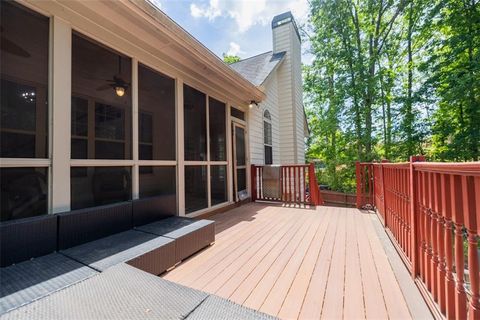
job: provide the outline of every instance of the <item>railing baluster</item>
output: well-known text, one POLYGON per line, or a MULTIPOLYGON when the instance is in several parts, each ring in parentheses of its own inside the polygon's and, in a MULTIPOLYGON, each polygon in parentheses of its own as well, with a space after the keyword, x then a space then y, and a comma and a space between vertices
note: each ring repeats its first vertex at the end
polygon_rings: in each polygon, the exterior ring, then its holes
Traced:
POLYGON ((480 319, 480 278, 479 272, 475 272, 476 270, 480 270, 479 263, 479 257, 477 241, 480 234, 480 177, 478 176, 474 178, 472 190, 473 194, 470 194, 474 201, 473 207, 469 215, 469 223, 467 227, 469 248, 468 253, 469 268, 471 293, 472 295, 469 307, 469 319, 480 319))
POLYGON ((442 194, 445 194, 445 188, 443 174, 436 174, 437 178, 436 198, 437 206, 438 220, 437 239, 438 253, 437 276, 437 281, 439 293, 438 296, 438 301, 440 309, 442 313, 446 313, 446 305, 445 270, 445 245, 443 240, 445 237, 445 214, 446 196, 442 196, 442 194))
POLYGON ((438 277, 438 258, 437 235, 438 218, 437 191, 437 182, 436 173, 431 173, 431 187, 432 185, 430 200, 430 207, 432 210, 432 220, 431 224, 432 236, 432 279, 433 291, 432 293, 434 300, 438 302, 439 296, 439 291, 437 279, 438 277))
POLYGON ((455 317, 457 319, 466 319, 466 294, 464 286, 464 264, 463 241, 463 220, 462 187, 462 176, 455 176, 454 182, 455 196, 455 210, 453 213, 453 218, 455 230, 455 240, 454 247, 455 261, 456 283, 455 308, 456 312, 455 317))

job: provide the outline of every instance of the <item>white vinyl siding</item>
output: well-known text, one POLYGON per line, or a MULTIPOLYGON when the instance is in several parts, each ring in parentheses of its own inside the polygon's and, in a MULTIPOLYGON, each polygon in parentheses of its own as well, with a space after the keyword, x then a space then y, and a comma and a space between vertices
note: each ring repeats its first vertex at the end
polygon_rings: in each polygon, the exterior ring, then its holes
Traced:
POLYGON ((248 119, 249 124, 250 158, 252 164, 260 165, 265 163, 264 150, 263 114, 265 110, 269 111, 271 116, 272 130, 273 163, 274 164, 280 164, 280 143, 279 122, 278 99, 277 90, 278 86, 277 81, 277 71, 273 71, 271 75, 266 80, 264 84, 266 96, 266 99, 253 108, 249 110, 248 119))

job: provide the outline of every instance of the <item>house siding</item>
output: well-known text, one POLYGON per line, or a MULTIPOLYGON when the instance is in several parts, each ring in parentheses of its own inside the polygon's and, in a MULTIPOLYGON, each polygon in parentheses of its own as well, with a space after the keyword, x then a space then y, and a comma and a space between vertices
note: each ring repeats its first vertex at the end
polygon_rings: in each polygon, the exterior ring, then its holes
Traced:
POLYGON ((248 118, 249 126, 250 156, 250 160, 252 164, 260 165, 265 164, 264 145, 263 113, 266 109, 270 112, 272 119, 272 136, 273 158, 273 164, 280 164, 280 131, 278 103, 278 91, 277 72, 275 69, 266 80, 264 84, 266 95, 266 99, 259 104, 258 108, 256 107, 250 109, 248 118))

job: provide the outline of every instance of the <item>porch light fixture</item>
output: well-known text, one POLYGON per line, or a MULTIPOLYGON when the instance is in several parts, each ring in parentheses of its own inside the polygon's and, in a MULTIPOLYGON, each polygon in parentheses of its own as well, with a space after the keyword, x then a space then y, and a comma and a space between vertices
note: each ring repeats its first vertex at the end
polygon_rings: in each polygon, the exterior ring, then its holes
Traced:
POLYGON ((251 101, 249 105, 250 110, 251 109, 255 106, 254 105, 258 107, 258 103, 256 101, 252 100, 251 101))
POLYGON ((121 97, 124 96, 126 88, 122 86, 115 86, 114 88, 117 95, 117 96, 121 97))

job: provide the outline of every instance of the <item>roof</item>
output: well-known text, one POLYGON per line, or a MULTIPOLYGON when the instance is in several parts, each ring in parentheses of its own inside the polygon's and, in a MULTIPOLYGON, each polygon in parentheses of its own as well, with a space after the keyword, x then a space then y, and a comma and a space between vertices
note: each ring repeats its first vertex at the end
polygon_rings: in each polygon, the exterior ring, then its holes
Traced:
POLYGON ((260 86, 266 79, 270 74, 283 59, 286 53, 285 51, 277 53, 273 53, 272 50, 240 61, 229 65, 246 79, 256 86, 260 86))

